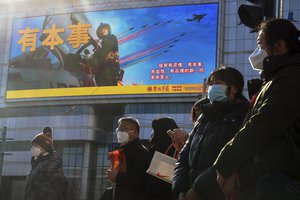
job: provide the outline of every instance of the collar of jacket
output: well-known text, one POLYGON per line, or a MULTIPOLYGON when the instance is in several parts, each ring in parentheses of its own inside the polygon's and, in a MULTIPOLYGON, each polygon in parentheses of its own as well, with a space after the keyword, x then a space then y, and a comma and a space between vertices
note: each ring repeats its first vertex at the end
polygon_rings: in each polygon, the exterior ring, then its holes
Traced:
POLYGON ((222 120, 223 118, 233 110, 240 106, 241 105, 248 105, 249 103, 238 98, 230 102, 216 102, 205 104, 202 109, 203 111, 203 115, 201 120, 214 121, 222 120))
POLYGON ((270 81, 278 72, 284 68, 291 66, 298 67, 300 67, 300 53, 295 53, 293 54, 289 54, 277 56, 269 56, 264 59, 263 64, 264 68, 263 68, 265 79, 266 81, 270 81))
POLYGON ((139 138, 136 138, 134 139, 125 145, 120 147, 120 149, 123 149, 128 152, 129 151, 136 151, 137 146, 140 146, 141 144, 141 142, 139 138))
POLYGON ((41 155, 36 158, 38 159, 34 159, 34 157, 31 158, 31 164, 34 165, 35 165, 45 160, 46 160, 54 154, 54 151, 53 153, 49 153, 45 155, 41 155))

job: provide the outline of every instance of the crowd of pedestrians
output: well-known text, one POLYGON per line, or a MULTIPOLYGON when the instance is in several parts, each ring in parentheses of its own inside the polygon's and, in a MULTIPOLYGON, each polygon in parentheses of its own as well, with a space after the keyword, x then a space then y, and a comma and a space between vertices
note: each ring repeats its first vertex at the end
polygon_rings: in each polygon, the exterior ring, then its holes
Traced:
MULTIPOLYGON (((257 49, 249 56, 249 60, 254 70, 260 70, 262 79, 253 81, 256 87, 251 87, 250 103, 243 95, 244 81, 242 74, 232 67, 221 67, 212 72, 208 80, 208 93, 206 98, 197 101, 192 108, 192 119, 194 126, 190 134, 174 126, 168 131, 170 125, 167 118, 154 120, 152 125, 154 132, 151 141, 155 150, 172 156, 180 151, 175 168, 172 184, 163 182, 155 177, 146 175, 144 181, 146 185, 143 193, 139 199, 156 200, 164 199, 195 200, 277 200, 289 199, 300 200, 300 78, 300 32, 290 21, 283 19, 273 19, 262 23, 258 28, 257 49), (171 152, 164 152, 172 142, 174 146, 171 152), (155 127, 155 123, 161 124, 155 127)), ((134 199, 123 196, 115 199, 134 199)), ((142 192, 134 187, 128 190, 142 192)), ((121 187, 129 187, 128 183, 121 187)), ((149 152, 150 157, 154 154, 149 152)), ((146 167, 143 172, 146 174, 146 167)))
MULTIPOLYGON (((222 66, 213 71, 208 79, 207 97, 196 101, 192 108, 191 116, 194 126, 190 134, 178 127, 174 119, 167 117, 159 118, 152 121, 153 132, 147 149, 139 139, 140 125, 137 119, 130 117, 123 117, 119 119, 116 131, 120 146, 117 150, 119 161, 118 166, 112 165, 107 171, 107 177, 112 184, 99 199, 102 200, 240 200, 300 200, 300 40, 300 32, 290 21, 283 19, 272 19, 260 24, 258 29, 257 48, 250 56, 249 60, 254 70, 260 71, 262 79, 258 81, 248 100, 243 95, 244 79, 241 73, 233 67, 222 66), (146 173, 155 152, 159 152, 177 160, 174 170, 172 184, 146 173)), ((32 168, 26 180, 26 200, 51 199, 64 200, 68 185, 62 170, 62 161, 53 149, 52 132, 51 127, 45 127, 42 133, 35 136, 32 141, 32 168)))

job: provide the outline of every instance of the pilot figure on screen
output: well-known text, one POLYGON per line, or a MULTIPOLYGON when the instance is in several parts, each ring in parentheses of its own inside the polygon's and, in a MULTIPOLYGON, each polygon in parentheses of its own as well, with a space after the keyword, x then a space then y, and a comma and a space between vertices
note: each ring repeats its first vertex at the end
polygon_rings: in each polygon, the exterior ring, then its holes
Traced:
POLYGON ((115 35, 111 34, 111 28, 109 24, 104 23, 100 23, 99 27, 97 29, 96 33, 99 39, 98 44, 94 50, 94 56, 95 65, 94 69, 95 79, 98 86, 117 86, 118 80, 122 79, 120 75, 119 52, 118 51, 118 43, 117 39, 115 35))

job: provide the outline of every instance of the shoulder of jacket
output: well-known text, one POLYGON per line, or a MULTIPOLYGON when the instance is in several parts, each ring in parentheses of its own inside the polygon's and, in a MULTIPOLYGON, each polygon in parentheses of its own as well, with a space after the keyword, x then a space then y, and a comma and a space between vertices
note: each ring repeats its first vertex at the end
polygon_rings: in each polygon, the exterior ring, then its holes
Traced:
POLYGON ((295 66, 288 66, 284 67, 279 71, 277 75, 285 75, 299 77, 300 71, 300 64, 299 66, 297 65, 295 66))
POLYGON ((228 122, 234 123, 236 122, 240 123, 243 119, 249 110, 250 109, 250 105, 246 103, 242 103, 225 116, 224 117, 223 121, 228 122))

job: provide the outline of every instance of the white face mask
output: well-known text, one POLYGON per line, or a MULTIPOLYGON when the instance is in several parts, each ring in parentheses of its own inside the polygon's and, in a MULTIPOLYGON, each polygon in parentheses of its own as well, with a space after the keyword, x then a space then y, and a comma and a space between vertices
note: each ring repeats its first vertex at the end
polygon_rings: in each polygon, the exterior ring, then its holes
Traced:
POLYGON ((129 140, 129 136, 127 132, 123 131, 117 131, 117 139, 120 144, 123 145, 127 144, 129 140))
POLYGON ((251 65, 254 70, 261 71, 263 70, 263 61, 266 56, 267 58, 267 55, 266 51, 264 49, 256 48, 256 50, 248 57, 250 58, 248 58, 251 65))
POLYGON ((42 152, 40 148, 32 146, 31 149, 31 153, 32 157, 38 157, 42 152))

